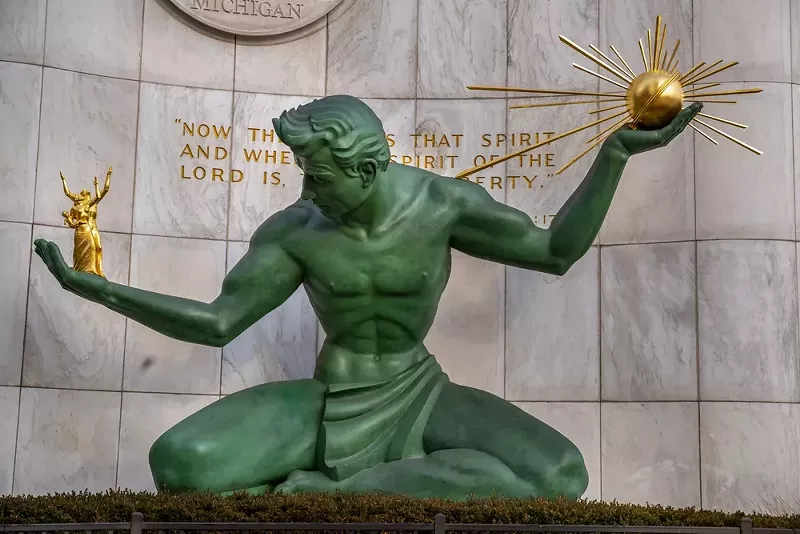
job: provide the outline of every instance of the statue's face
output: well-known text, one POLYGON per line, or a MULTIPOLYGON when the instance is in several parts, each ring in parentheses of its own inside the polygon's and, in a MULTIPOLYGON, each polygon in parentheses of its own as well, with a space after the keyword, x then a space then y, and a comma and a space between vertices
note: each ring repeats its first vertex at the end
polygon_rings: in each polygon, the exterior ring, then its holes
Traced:
POLYGON ((363 165, 358 176, 349 176, 337 164, 326 146, 307 157, 296 157, 296 162, 304 172, 302 198, 313 202, 326 217, 335 220, 339 220, 364 202, 369 195, 374 181, 373 165, 367 164, 363 165))
POLYGON ((81 198, 84 200, 90 199, 91 197, 91 193, 87 190, 81 190, 80 193, 81 198))

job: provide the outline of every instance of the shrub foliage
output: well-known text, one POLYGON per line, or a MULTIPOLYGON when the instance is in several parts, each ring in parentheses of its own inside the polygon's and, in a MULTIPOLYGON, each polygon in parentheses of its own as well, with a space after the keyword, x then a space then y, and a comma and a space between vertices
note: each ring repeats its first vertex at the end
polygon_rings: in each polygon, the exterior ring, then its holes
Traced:
MULTIPOLYGON (((104 493, 75 493, 40 496, 0 496, 0 524, 128 522, 133 512, 142 512, 146 521, 168 522, 310 522, 333 523, 431 523, 437 513, 443 513, 449 523, 601 525, 739 526, 745 514, 658 506, 641 506, 609 502, 532 499, 478 499, 459 502, 385 495, 317 494, 251 496, 243 493, 225 497, 202 493, 192 494, 161 494, 112 491, 104 493)), ((800 528, 800 516, 752 515, 753 526, 769 528, 800 528)))

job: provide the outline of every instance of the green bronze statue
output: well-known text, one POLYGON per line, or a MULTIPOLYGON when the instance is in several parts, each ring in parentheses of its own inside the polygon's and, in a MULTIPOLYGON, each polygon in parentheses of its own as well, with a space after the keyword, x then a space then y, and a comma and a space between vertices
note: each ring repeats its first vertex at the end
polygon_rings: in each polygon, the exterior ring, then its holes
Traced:
POLYGON ((68 267, 55 243, 36 239, 35 249, 62 287, 174 339, 221 348, 283 303, 303 284, 326 335, 313 378, 264 384, 229 395, 177 423, 154 442, 148 458, 157 489, 174 492, 207 491, 224 494, 242 490, 253 493, 314 491, 380 492, 458 499, 493 495, 579 498, 589 484, 582 453, 563 435, 498 396, 452 383, 423 344, 450 274, 451 250, 515 267, 562 275, 588 251, 604 220, 628 158, 671 142, 700 109, 699 103, 686 108, 664 129, 647 131, 624 128, 605 141, 585 179, 561 209, 548 230, 535 226, 527 215, 493 199, 480 185, 393 163, 381 121, 363 101, 349 96, 328 96, 286 112, 272 121, 277 135, 292 151, 304 175, 301 199, 267 219, 253 235, 247 253, 225 278, 219 296, 209 304, 128 287, 68 267))

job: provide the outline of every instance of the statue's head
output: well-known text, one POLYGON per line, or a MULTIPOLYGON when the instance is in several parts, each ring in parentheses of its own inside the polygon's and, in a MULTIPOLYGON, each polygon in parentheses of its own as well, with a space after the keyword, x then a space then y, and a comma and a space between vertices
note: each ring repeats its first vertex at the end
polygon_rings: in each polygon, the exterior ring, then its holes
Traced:
POLYGON ((80 191, 79 196, 80 196, 82 200, 87 200, 91 199, 91 193, 87 190, 85 189, 80 191))
POLYGON ((387 169, 390 159, 390 150, 381 121, 363 101, 347 95, 335 95, 319 99, 284 112, 273 123, 277 136, 293 151, 296 162, 303 172, 303 198, 314 202, 323 214, 334 219, 339 219, 362 204, 370 194, 376 180, 387 169))

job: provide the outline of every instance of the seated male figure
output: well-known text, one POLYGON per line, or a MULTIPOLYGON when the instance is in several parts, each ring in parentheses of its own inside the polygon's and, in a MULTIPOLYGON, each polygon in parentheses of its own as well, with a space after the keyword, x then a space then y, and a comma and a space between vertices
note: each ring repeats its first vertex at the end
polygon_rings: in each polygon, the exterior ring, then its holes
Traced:
POLYGON ((580 498, 589 481, 581 452, 561 434, 505 400, 485 392, 452 383, 423 344, 449 277, 452 250, 514 267, 562 275, 586 253, 598 233, 629 156, 665 145, 682 131, 701 106, 688 107, 667 127, 654 131, 621 130, 605 141, 585 179, 557 214, 549 229, 538 228, 525 213, 495 201, 479 184, 438 176, 422 169, 392 163, 382 123, 364 102, 349 96, 329 96, 284 113, 273 121, 277 135, 292 151, 304 175, 301 199, 266 220, 252 237, 248 252, 228 274, 215 301, 204 303, 129 287, 68 268, 55 244, 37 239, 35 249, 65 289, 124 315, 170 337, 192 343, 222 347, 288 299, 302 284, 326 333, 313 378, 260 385, 229 395, 183 420, 158 438, 149 454, 156 487, 173 491, 348 491, 377 491, 450 498, 494 495, 580 498))

